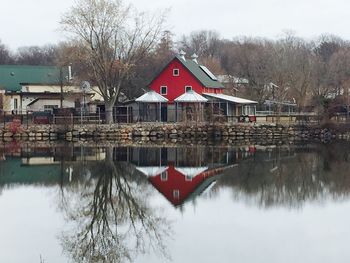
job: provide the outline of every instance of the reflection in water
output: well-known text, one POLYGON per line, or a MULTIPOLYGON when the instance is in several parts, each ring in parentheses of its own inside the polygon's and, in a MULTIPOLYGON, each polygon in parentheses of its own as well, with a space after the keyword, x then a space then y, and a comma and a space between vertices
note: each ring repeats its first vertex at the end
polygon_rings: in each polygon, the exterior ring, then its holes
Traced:
MULTIPOLYGON (((347 172, 350 167, 349 161, 350 147, 345 144, 265 147, 214 147, 194 146, 169 148, 163 147, 116 147, 112 148, 79 146, 64 144, 53 147, 47 146, 19 145, 12 143, 0 149, 0 155, 2 159, 0 167, 0 186, 16 184, 37 184, 48 185, 59 184, 64 189, 72 188, 72 192, 76 191, 74 185, 87 184, 95 184, 97 193, 105 194, 101 186, 108 187, 115 186, 119 188, 134 186, 147 188, 151 185, 155 188, 171 203, 177 207, 194 198, 210 188, 212 192, 217 192, 223 187, 229 187, 237 198, 251 200, 255 200, 259 206, 265 207, 279 205, 294 207, 300 206, 306 201, 328 198, 341 199, 348 196, 350 185, 350 178, 347 172)), ((119 193, 109 192, 110 196, 119 193)))
POLYGON ((134 168, 127 163, 112 161, 110 150, 107 148, 106 159, 102 161, 90 162, 75 162, 72 169, 79 172, 72 175, 76 178, 85 178, 68 187, 62 192, 64 201, 62 207, 73 227, 63 235, 62 240, 64 248, 73 257, 76 262, 120 262, 131 261, 137 254, 147 252, 151 249, 156 252, 160 252, 165 257, 164 238, 169 235, 170 227, 165 218, 158 215, 157 210, 150 208, 147 198, 149 192, 145 179, 135 174, 134 168))
POLYGON ((349 198, 350 178, 348 173, 350 148, 345 144, 261 147, 257 146, 241 147, 190 146, 186 147, 120 147, 76 146, 72 144, 60 144, 55 146, 21 145, 13 143, 0 148, 0 195, 2 188, 19 185, 58 186, 59 192, 57 201, 69 224, 60 238, 65 251, 77 262, 119 262, 132 261, 137 255, 154 251, 167 258, 166 244, 172 232, 170 223, 165 214, 151 203, 151 195, 158 194, 176 208, 182 210, 188 201, 196 199, 205 192, 210 192, 212 197, 219 194, 223 189, 230 189, 235 200, 243 200, 253 205, 264 208, 280 206, 290 208, 301 208, 306 202, 327 200, 340 201, 349 198))
POLYGON ((176 207, 183 205, 187 201, 194 199, 203 192, 211 188, 216 182, 224 170, 230 168, 237 161, 237 155, 235 151, 226 149, 218 148, 205 149, 204 147, 192 147, 188 148, 163 148, 155 149, 143 148, 127 150, 124 156, 128 160, 136 165, 136 169, 149 178, 148 180, 167 200, 176 207))
POLYGON ((349 148, 341 144, 335 144, 331 146, 327 145, 316 145, 296 148, 282 147, 271 149, 267 152, 258 151, 253 158, 242 161, 239 166, 232 169, 227 175, 222 178, 218 187, 226 186, 231 188, 234 195, 235 199, 244 199, 262 207, 280 206, 289 207, 301 207, 305 202, 325 200, 331 198, 334 200, 341 200, 349 197, 350 185, 350 177, 348 172, 350 165, 348 161, 350 152, 349 148))

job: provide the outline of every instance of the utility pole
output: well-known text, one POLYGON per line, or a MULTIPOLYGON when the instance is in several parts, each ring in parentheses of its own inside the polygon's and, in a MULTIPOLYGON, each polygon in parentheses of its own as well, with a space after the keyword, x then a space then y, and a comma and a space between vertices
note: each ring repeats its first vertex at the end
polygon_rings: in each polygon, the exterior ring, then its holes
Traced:
POLYGON ((61 65, 60 70, 60 78, 59 76, 60 80, 60 107, 62 110, 63 106, 63 70, 61 65))

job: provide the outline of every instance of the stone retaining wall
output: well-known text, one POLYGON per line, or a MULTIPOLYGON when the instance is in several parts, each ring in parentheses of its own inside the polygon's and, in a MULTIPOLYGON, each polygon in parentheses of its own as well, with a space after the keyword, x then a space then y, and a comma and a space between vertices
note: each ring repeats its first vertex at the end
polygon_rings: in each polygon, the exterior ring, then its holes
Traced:
POLYGON ((159 139, 170 140, 184 140, 188 139, 205 140, 209 139, 224 140, 248 140, 252 141, 257 140, 286 140, 290 139, 301 140, 328 140, 337 138, 342 139, 350 139, 350 132, 340 132, 334 129, 322 128, 314 126, 287 126, 272 124, 203 124, 199 125, 173 124, 160 124, 155 123, 151 124, 109 125, 87 125, 77 126, 70 128, 59 126, 41 125, 31 126, 27 128, 21 127, 6 127, 0 131, 0 139, 7 140, 27 140, 34 141, 57 140, 63 139, 68 141, 77 140, 85 140, 89 139, 100 140, 155 140, 159 139))

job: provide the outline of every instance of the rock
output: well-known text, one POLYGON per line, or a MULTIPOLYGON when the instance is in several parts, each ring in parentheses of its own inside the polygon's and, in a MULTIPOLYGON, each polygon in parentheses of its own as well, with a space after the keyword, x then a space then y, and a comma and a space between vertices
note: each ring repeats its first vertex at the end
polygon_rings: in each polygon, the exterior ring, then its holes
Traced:
POLYGON ((177 139, 178 135, 176 134, 169 134, 169 138, 172 139, 177 139))
POLYGON ((3 135, 3 137, 7 138, 12 137, 13 137, 13 133, 11 132, 5 132, 3 135))
POLYGON ((146 137, 150 135, 150 132, 148 131, 142 131, 141 134, 141 136, 146 137))

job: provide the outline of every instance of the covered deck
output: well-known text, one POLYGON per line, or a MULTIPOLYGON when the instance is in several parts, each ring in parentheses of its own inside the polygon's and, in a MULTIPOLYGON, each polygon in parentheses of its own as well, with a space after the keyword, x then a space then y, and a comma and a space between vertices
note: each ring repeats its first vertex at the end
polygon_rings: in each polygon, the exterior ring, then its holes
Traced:
POLYGON ((168 99, 159 94, 154 91, 149 91, 141 96, 135 100, 138 104, 138 119, 139 121, 154 122, 166 122, 167 120, 167 105, 168 99))
POLYGON ((204 105, 209 100, 199 94, 192 90, 191 90, 189 91, 188 91, 182 95, 175 99, 175 121, 193 121, 200 122, 204 121, 205 118, 204 113, 204 105))
POLYGON ((133 113, 138 116, 136 121, 145 122, 203 122, 207 121, 240 122, 254 121, 255 119, 257 102, 241 98, 223 94, 211 93, 207 93, 199 94, 192 90, 189 90, 175 99, 171 102, 166 98, 154 91, 149 91, 135 100, 138 106, 137 112, 133 113))
POLYGON ((208 100, 208 104, 210 105, 213 117, 215 120, 215 117, 224 117, 224 121, 225 120, 229 122, 246 121, 252 121, 256 114, 256 107, 257 103, 258 102, 229 95, 223 94, 205 93, 203 94, 208 100))

